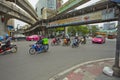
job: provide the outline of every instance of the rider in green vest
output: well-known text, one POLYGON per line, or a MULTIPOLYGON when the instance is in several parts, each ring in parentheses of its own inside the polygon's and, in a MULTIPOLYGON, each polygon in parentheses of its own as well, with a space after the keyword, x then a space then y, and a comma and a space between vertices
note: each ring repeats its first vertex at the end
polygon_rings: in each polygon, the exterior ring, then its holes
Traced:
POLYGON ((43 41, 43 45, 48 45, 49 43, 48 38, 43 38, 42 41, 43 41))
POLYGON ((42 41, 46 52, 49 48, 49 43, 48 38, 43 38, 42 41))

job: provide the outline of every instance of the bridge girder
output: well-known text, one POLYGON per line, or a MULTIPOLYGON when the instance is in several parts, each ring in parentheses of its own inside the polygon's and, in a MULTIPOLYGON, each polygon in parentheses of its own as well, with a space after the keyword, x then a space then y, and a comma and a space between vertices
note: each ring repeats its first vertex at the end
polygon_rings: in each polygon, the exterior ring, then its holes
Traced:
POLYGON ((68 18, 77 16, 86 14, 94 12, 105 9, 110 8, 111 8, 115 7, 115 3, 114 5, 111 1, 103 1, 98 3, 94 5, 93 5, 80 9, 67 13, 63 14, 60 16, 59 15, 59 14, 47 20, 50 22, 53 22, 54 21, 68 18))
POLYGON ((74 9, 79 6, 91 0, 70 0, 68 1, 62 6, 58 9, 58 14, 62 14, 67 12, 73 9, 74 9))
POLYGON ((12 2, 16 4, 27 12, 37 21, 39 20, 37 14, 30 3, 29 4, 28 0, 5 0, 8 1, 12 2))
POLYGON ((27 14, 23 11, 18 8, 14 5, 4 2, 1 2, 0 0, 0 11, 2 14, 2 15, 6 14, 4 15, 8 15, 13 18, 16 18, 25 22, 32 25, 33 24, 36 22, 29 16, 27 15, 29 14, 27 14))

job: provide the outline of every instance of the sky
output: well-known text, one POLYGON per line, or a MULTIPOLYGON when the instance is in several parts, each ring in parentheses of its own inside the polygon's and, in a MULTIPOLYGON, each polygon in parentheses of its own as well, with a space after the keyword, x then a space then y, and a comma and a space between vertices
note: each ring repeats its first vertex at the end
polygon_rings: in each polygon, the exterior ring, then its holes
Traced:
POLYGON ((38 1, 39 0, 28 0, 35 9, 35 6, 38 1))
MULTIPOLYGON (((18 20, 15 20, 15 29, 19 23, 18 29, 19 28, 21 27, 19 26, 24 26, 26 23, 23 22, 18 20)), ((91 1, 77 8, 80 9, 78 8, 83 8, 84 7, 92 4, 98 1, 101 1, 99 0, 91 0, 91 1)), ((27 0, 30 2, 34 9, 35 9, 35 6, 38 1, 39 0, 27 0)), ((69 0, 63 0, 63 4, 68 1, 69 0)))
MULTIPOLYGON (((39 0, 28 0, 33 6, 35 9, 35 6, 38 1, 39 0)), ((64 3, 69 0, 63 0, 63 4, 64 3)))
MULTIPOLYGON (((81 8, 86 6, 89 5, 90 5, 98 1, 101 1, 99 0, 90 0, 89 2, 84 5, 81 6, 81 8)), ((35 9, 35 6, 38 1, 39 0, 28 0, 35 9)), ((69 0, 63 0, 63 4, 68 1, 69 0)))

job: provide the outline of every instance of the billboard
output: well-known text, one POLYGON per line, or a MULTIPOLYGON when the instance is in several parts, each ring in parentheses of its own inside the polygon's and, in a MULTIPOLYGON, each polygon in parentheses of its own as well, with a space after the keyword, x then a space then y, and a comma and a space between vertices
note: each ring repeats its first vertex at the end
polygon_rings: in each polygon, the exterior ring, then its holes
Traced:
POLYGON ((103 29, 106 30, 112 30, 116 28, 115 25, 115 23, 106 23, 103 25, 103 29))
POLYGON ((8 30, 12 30, 14 27, 10 25, 6 26, 8 27, 8 30))
POLYGON ((96 20, 104 20, 111 19, 115 18, 115 13, 114 15, 115 12, 113 8, 108 9, 104 10, 103 10, 91 13, 83 15, 78 16, 65 19, 59 20, 52 22, 51 21, 47 27, 58 25, 62 25, 71 23, 82 22, 96 20))

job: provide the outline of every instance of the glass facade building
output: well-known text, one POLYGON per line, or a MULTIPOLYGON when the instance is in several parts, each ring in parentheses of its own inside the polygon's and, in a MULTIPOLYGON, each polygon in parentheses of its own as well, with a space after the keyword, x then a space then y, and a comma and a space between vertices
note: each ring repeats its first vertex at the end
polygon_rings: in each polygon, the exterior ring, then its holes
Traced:
POLYGON ((56 10, 57 4, 57 0, 39 0, 36 5, 36 11, 39 17, 40 18, 41 18, 42 12, 42 11, 44 8, 48 8, 52 10, 56 10))

